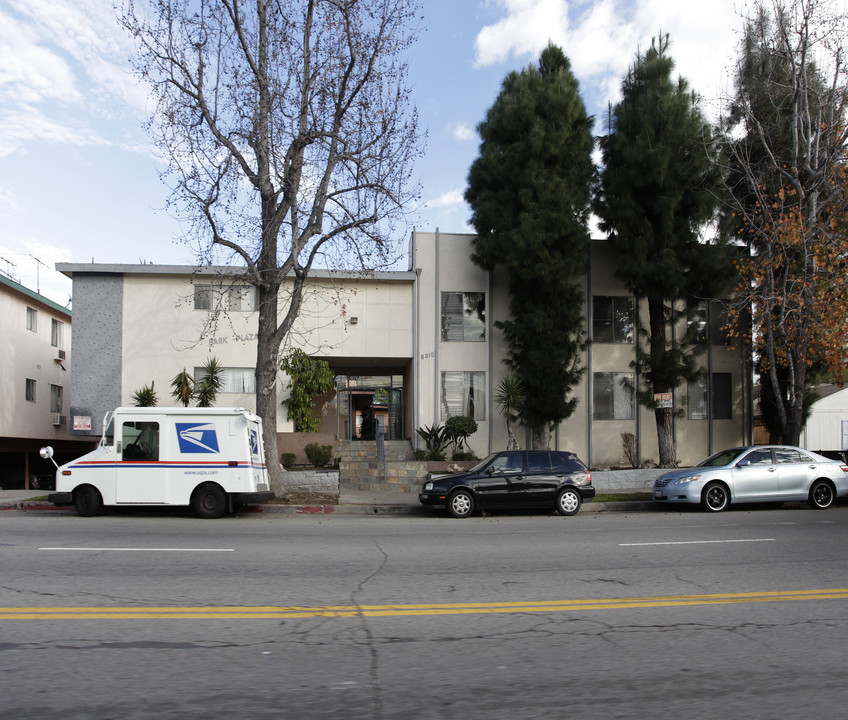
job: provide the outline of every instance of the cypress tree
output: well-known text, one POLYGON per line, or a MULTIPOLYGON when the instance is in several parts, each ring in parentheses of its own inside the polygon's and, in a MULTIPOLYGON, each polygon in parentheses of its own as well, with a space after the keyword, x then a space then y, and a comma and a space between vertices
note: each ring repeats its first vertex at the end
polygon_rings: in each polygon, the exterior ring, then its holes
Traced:
POLYGON ((490 270, 501 264, 507 271, 510 297, 510 317, 494 324, 503 331, 509 349, 506 361, 525 392, 520 418, 533 430, 533 447, 548 448, 551 427, 572 415, 577 400, 569 395, 585 369, 580 366, 580 351, 586 346, 583 325, 584 293, 576 278, 584 276, 589 242, 588 223, 594 167, 590 156, 593 148, 592 119, 587 114, 567 58, 561 49, 551 44, 542 52, 538 65, 506 76, 499 94, 478 129, 481 139, 478 157, 471 166, 465 197, 473 210, 472 223, 477 233, 473 261, 490 270))
POLYGON ((680 305, 698 298, 709 298, 717 292, 716 281, 723 276, 723 260, 715 245, 701 242, 703 228, 714 219, 722 180, 718 165, 713 162, 713 139, 694 94, 689 92, 685 79, 672 80, 674 62, 668 53, 668 35, 654 40, 648 52, 638 55, 622 83, 622 99, 611 112, 609 134, 599 140, 604 161, 594 207, 617 255, 617 275, 637 298, 646 299, 649 311, 649 328, 639 327, 639 337, 647 337, 647 347, 638 341, 633 368, 642 375, 643 385, 636 390, 640 403, 655 410, 661 467, 676 466, 676 447, 672 427, 673 408, 659 407, 654 398, 659 393, 668 393, 683 382, 698 376, 693 338, 685 335, 674 341, 670 328, 680 317, 680 305))

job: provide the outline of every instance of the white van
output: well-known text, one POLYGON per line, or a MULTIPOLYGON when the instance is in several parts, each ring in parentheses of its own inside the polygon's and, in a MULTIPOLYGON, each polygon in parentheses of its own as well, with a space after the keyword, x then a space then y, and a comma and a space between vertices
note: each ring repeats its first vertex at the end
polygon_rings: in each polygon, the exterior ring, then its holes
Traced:
MULTIPOLYGON (((261 418, 242 408, 157 408, 119 407, 104 418, 104 434, 97 449, 65 465, 56 467, 56 491, 47 497, 55 505, 74 505, 80 516, 94 516, 104 506, 145 506, 164 505, 191 506, 200 517, 216 518, 242 504, 265 502, 272 499, 264 457, 261 418)), ((52 458, 52 448, 43 448, 41 455, 52 458)))

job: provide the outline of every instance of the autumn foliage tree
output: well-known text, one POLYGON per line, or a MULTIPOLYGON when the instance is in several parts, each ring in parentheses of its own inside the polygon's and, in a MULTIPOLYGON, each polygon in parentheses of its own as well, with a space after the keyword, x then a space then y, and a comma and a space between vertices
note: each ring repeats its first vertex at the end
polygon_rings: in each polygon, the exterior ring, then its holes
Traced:
POLYGON ((750 250, 737 266, 741 277, 736 313, 753 310, 752 339, 760 359, 762 395, 771 399, 781 442, 797 445, 803 425, 809 373, 814 364, 823 363, 838 381, 842 380, 848 355, 848 238, 845 217, 848 188, 845 161, 846 139, 845 110, 848 99, 843 62, 846 20, 830 12, 831 4, 824 0, 774 0, 759 3, 747 23, 737 66, 736 91, 725 122, 728 171, 732 201, 728 214, 738 237, 750 250))

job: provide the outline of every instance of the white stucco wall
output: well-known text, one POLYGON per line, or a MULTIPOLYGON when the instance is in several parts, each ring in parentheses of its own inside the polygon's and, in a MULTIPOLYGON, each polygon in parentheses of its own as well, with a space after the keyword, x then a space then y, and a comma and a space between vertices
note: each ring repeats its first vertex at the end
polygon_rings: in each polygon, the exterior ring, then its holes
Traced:
POLYGON ((0 393, 0 437, 41 439, 51 441, 68 438, 68 411, 70 399, 71 335, 71 315, 59 311, 48 302, 39 300, 35 293, 28 295, 14 287, 11 282, 1 282, 0 287, 0 393), (67 419, 64 425, 54 426, 52 421, 50 384, 61 386, 63 390, 62 416, 67 419), (51 346, 51 322, 54 318, 63 324, 61 347, 51 346), (36 380, 36 402, 26 401, 26 378, 36 380), (36 310, 36 331, 27 330, 27 306, 36 310), (58 350, 64 350, 65 359, 58 361, 58 350))

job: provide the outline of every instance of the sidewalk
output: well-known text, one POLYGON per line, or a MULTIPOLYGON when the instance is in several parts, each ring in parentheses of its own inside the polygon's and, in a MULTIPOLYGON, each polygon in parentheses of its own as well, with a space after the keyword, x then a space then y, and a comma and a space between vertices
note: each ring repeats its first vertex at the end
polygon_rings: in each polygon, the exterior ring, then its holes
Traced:
MULTIPOLYGON (((312 504, 294 505, 271 503, 249 507, 257 512, 283 514, 368 515, 419 516, 444 516, 442 508, 426 508, 419 503, 417 494, 401 492, 376 492, 341 490, 337 505, 312 504)), ((72 507, 57 508, 43 499, 50 491, 0 490, 0 511, 29 511, 75 513, 72 507)), ((579 512, 629 511, 634 512, 654 511, 654 506, 651 501, 639 502, 629 501, 602 503, 592 501, 584 504, 579 512)))

